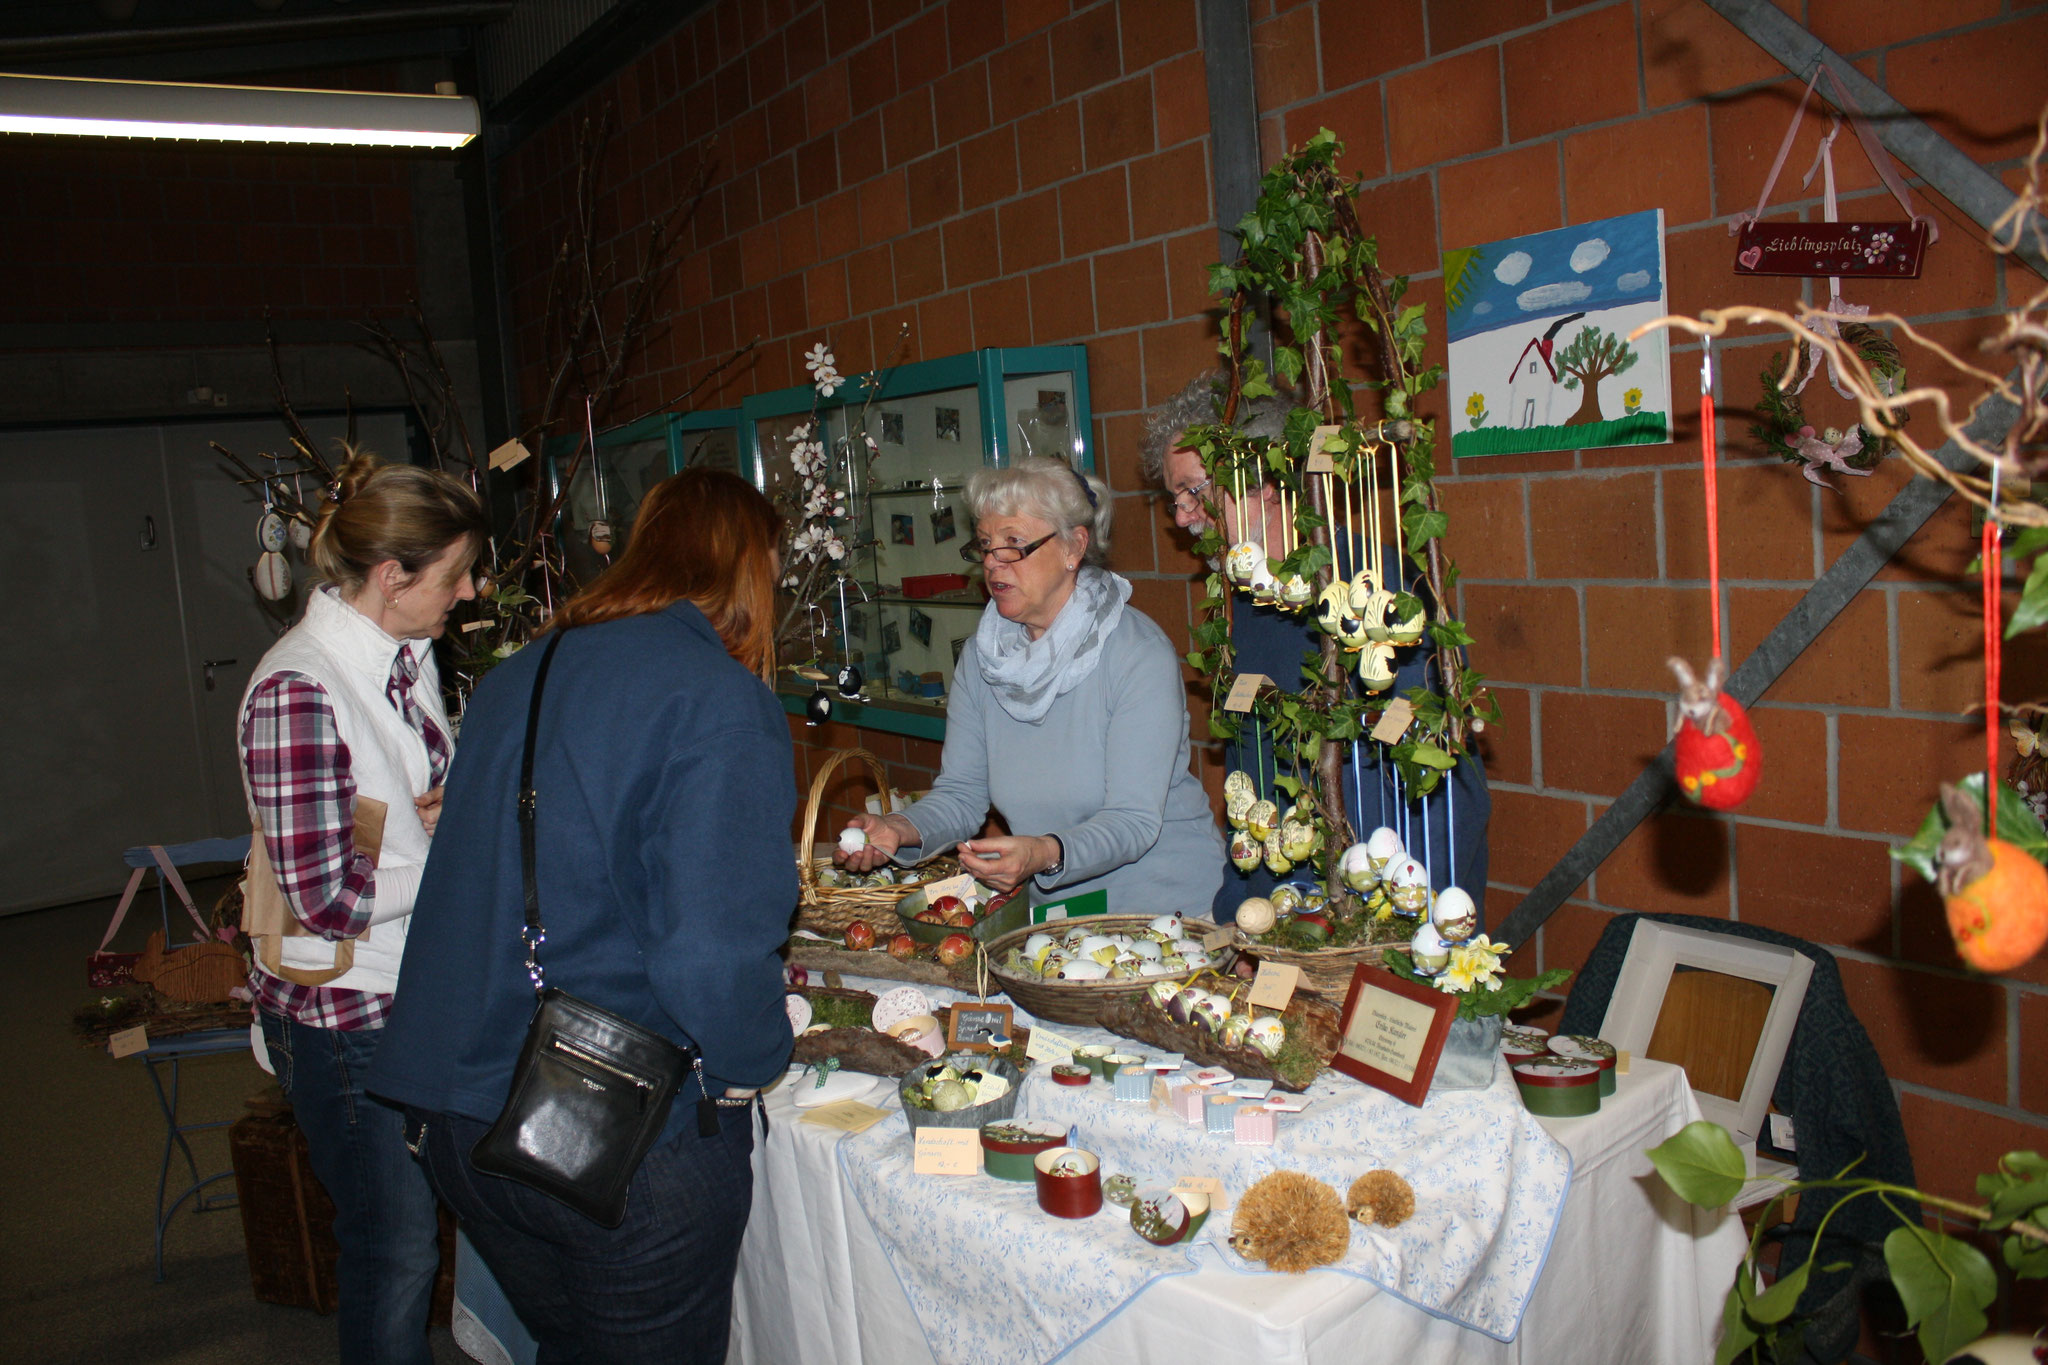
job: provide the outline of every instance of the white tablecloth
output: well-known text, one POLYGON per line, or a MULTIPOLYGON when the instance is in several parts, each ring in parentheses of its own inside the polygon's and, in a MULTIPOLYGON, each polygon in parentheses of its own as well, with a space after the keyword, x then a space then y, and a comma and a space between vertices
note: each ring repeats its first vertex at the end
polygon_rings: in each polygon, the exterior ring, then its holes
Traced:
MULTIPOLYGON (((1323 1271, 1298 1276, 1234 1271, 1211 1249, 1194 1272, 1157 1280, 1063 1356, 1064 1361, 1186 1365, 1190 1360, 1469 1362, 1694 1364, 1711 1356, 1721 1301, 1746 1245, 1737 1218, 1693 1209, 1666 1190, 1642 1153, 1700 1115, 1681 1070, 1640 1060, 1595 1117, 1543 1122, 1573 1156, 1572 1186, 1546 1264, 1515 1340, 1505 1343, 1423 1312, 1355 1277, 1323 1271)), ((834 1159, 840 1134, 798 1120, 792 1085, 770 1095, 771 1135, 755 1151, 755 1202, 738 1278, 731 1360, 766 1365, 918 1365, 935 1359, 880 1244, 834 1159)), ((1000 1266, 994 1266, 988 1292, 1003 1293, 1000 1266)))

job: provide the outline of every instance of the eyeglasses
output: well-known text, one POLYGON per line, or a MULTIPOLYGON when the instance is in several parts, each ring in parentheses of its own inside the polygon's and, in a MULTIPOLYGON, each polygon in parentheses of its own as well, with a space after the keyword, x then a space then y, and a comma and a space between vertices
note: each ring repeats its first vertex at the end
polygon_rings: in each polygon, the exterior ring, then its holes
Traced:
POLYGON ((1200 483, 1184 489, 1174 494, 1171 501, 1173 506, 1177 511, 1187 514, 1192 514, 1201 510, 1201 503, 1199 495, 1213 485, 1213 479, 1206 479, 1200 483))
POLYGON ((959 552, 961 558, 971 564, 979 564, 989 559, 1002 564, 1016 563, 1024 559, 1058 536, 1055 532, 1023 546, 993 546, 979 540, 971 541, 962 546, 959 552))

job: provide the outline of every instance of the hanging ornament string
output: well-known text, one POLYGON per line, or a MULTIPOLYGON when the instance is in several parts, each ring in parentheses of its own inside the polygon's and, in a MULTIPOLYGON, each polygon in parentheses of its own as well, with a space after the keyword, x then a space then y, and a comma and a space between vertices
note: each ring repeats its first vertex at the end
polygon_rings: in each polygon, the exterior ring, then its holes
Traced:
POLYGON ((1708 570, 1712 624, 1712 657, 1722 657, 1722 604, 1720 584, 1719 544, 1718 527, 1719 517, 1715 410, 1714 406, 1711 338, 1706 338, 1703 345, 1701 365, 1701 395, 1700 416, 1704 479, 1704 500, 1707 531, 1708 570))
POLYGON ((1982 528, 1981 561, 1984 640, 1985 644, 1986 768, 1985 811, 1987 837, 1997 837, 1996 808, 1999 781, 1998 773, 2001 732, 2000 705, 2002 658, 2002 553, 1997 510, 2000 492, 2000 467, 1994 463, 1991 484, 1991 504, 1982 528))

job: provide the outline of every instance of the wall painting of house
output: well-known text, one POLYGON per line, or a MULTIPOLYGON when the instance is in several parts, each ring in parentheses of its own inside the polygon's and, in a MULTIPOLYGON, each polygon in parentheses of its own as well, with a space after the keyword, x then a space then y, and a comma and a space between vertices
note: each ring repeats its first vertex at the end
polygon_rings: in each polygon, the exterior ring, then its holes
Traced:
POLYGON ((1657 330, 1630 344, 1629 331, 1667 312, 1662 211, 1653 210, 1444 252, 1455 457, 1666 443, 1670 438, 1671 391, 1667 333, 1657 330))

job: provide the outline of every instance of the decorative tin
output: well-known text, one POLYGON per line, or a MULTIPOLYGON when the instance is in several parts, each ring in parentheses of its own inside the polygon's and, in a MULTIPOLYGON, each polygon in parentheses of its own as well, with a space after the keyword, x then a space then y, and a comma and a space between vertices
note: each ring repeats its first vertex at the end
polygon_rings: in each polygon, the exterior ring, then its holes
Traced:
POLYGON ((1142 1103, 1150 1098, 1153 1073, 1146 1066, 1133 1064, 1121 1067, 1113 1078, 1114 1098, 1120 1101, 1142 1103))
POLYGON ((1517 1063, 1512 1069, 1526 1108, 1532 1113, 1544 1117, 1574 1117, 1595 1114, 1600 1106, 1599 1067, 1591 1061, 1561 1057, 1554 1057, 1517 1063))
POLYGON ((1172 1191, 1156 1186, 1139 1191, 1131 1207, 1131 1226, 1140 1237, 1154 1245, 1169 1246, 1186 1240, 1198 1233, 1209 1212, 1209 1201, 1206 1195, 1187 1191, 1172 1191))
POLYGON ((992 1178, 1023 1183, 1035 1182, 1036 1177, 1033 1161, 1037 1154, 1066 1144, 1067 1132, 1055 1124, 1042 1120, 1016 1120, 984 1125, 981 1130, 984 1169, 992 1178))
POLYGON ((1099 1159, 1093 1154, 1076 1148, 1061 1146, 1040 1152, 1033 1160, 1038 1203, 1043 1210, 1057 1217, 1074 1219, 1090 1217, 1102 1208, 1103 1196, 1099 1159))
POLYGON ((1500 1049, 1511 1065, 1548 1054, 1549 1035, 1547 1031, 1539 1028, 1508 1025, 1503 1028, 1500 1049))
POLYGON ((1603 1099, 1615 1093, 1616 1083, 1617 1052, 1613 1045, 1599 1038, 1583 1035, 1559 1035, 1548 1039, 1548 1052, 1563 1057, 1591 1061, 1600 1067, 1600 1094, 1603 1099))
POLYGON ((1074 1063, 1084 1067, 1097 1076, 1105 1076, 1104 1061, 1116 1050, 1112 1045, 1092 1044, 1077 1048, 1074 1053, 1074 1063))
POLYGON ((1199 1124, 1205 1121, 1205 1103, 1207 1092, 1198 1085, 1184 1084, 1172 1087, 1169 1093, 1169 1103, 1174 1113, 1188 1122, 1199 1124))
POLYGON ((1103 1196, 1106 1202, 1118 1207, 1129 1209, 1136 1201, 1137 1186, 1134 1178, 1125 1174, 1116 1174, 1105 1178, 1103 1182, 1103 1196))
POLYGON ((1070 1064, 1060 1064, 1051 1067, 1051 1074, 1056 1084, 1068 1086, 1086 1086, 1093 1080, 1094 1074, 1088 1067, 1070 1064))
POLYGON ((1235 1128, 1234 1124, 1235 1112, 1241 1102, 1238 1098, 1223 1093, 1210 1093, 1205 1098, 1205 1118, 1206 1130, 1210 1135, 1229 1136, 1234 1134, 1235 1128))
POLYGON ((1277 1140, 1277 1118, 1275 1113, 1257 1105, 1242 1105, 1237 1109, 1234 1119, 1234 1138, 1237 1145, 1272 1146, 1277 1140))

